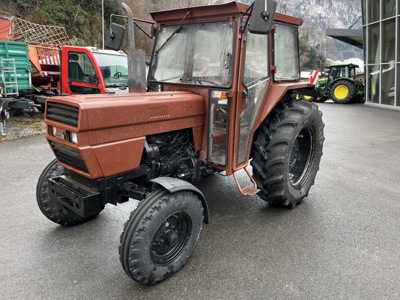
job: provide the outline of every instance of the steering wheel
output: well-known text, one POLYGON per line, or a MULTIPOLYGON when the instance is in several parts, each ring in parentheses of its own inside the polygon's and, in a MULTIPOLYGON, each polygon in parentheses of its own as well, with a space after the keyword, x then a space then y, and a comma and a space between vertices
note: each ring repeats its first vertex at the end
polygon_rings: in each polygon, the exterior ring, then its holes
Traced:
POLYGON ((119 78, 123 75, 122 74, 121 72, 117 72, 112 76, 115 78, 119 78))

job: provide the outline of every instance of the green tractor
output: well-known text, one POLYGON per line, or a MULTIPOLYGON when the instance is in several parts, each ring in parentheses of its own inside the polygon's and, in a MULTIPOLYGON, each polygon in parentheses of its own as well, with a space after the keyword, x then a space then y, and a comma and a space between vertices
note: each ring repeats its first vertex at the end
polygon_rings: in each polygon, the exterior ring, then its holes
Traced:
POLYGON ((318 80, 318 85, 316 88, 318 96, 316 100, 318 102, 323 102, 330 98, 336 103, 341 103, 343 104, 360 102, 364 97, 364 85, 362 80, 356 78, 356 69, 360 66, 353 64, 341 64, 339 65, 333 65, 327 68, 326 72, 322 72, 323 78, 318 80))

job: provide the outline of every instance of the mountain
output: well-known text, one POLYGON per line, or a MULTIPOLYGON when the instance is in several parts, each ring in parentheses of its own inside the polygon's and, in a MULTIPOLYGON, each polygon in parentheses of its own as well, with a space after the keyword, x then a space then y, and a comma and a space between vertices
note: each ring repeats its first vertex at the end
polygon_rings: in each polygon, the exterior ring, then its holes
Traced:
MULTIPOLYGON (((335 61, 339 60, 343 61, 352 58, 358 58, 363 59, 363 50, 345 43, 326 36, 325 32, 327 28, 331 28, 346 29, 353 25, 352 29, 362 29, 362 23, 360 18, 362 14, 361 5, 361 0, 277 0, 278 4, 277 11, 302 18, 304 22, 299 31, 301 36, 306 35, 309 40, 310 45, 318 49, 329 59, 335 61)), ((254 0, 242 0, 243 3, 251 4, 254 0)))
POLYGON ((363 59, 363 50, 345 43, 326 36, 325 32, 327 28, 331 28, 346 29, 352 27, 354 29, 362 29, 362 24, 360 18, 362 14, 361 4, 361 0, 354 0, 352 1, 344 0, 279 0, 278 11, 285 12, 303 18, 304 22, 300 30, 300 34, 307 34, 310 38, 310 43, 319 48, 328 59, 335 60, 345 60, 355 57, 363 59))

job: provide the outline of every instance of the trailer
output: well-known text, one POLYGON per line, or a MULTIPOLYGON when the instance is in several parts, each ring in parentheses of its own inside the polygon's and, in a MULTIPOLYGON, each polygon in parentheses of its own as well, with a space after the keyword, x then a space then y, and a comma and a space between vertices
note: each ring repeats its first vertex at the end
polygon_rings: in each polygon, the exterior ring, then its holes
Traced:
POLYGON ((23 114, 30 116, 35 113, 35 105, 30 96, 32 83, 31 82, 30 63, 28 55, 28 43, 20 42, 0 41, 0 123, 0 135, 6 135, 6 125, 5 121, 10 115, 23 114))

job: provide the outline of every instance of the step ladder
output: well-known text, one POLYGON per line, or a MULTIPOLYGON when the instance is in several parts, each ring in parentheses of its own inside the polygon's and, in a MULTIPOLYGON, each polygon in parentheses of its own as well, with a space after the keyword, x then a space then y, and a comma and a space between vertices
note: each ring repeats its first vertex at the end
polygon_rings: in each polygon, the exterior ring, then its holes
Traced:
POLYGON ((18 90, 18 86, 16 70, 15 59, 13 58, 1 58, 0 61, 0 68, 2 84, 2 94, 5 98, 11 95, 15 95, 17 96, 19 95, 18 90))

